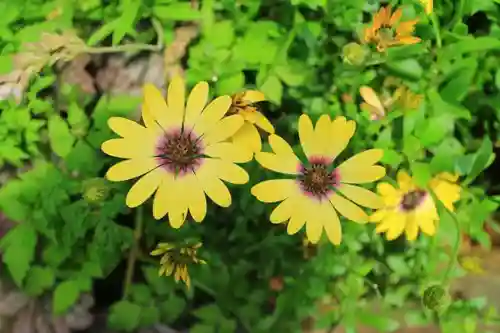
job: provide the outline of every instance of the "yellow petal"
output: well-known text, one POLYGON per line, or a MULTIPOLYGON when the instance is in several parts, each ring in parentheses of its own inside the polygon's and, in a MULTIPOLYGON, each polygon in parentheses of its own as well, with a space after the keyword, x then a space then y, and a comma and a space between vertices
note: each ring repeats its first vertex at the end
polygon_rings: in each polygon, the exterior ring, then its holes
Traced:
POLYGON ((181 227, 185 221, 187 216, 188 204, 190 196, 193 190, 189 183, 184 180, 186 180, 185 176, 179 176, 174 178, 166 198, 166 204, 168 208, 168 217, 171 227, 177 229, 181 227))
POLYGON ((329 157, 328 154, 330 150, 329 148, 331 136, 331 121, 329 115, 323 114, 317 121, 314 133, 314 141, 317 148, 315 150, 318 155, 325 158, 329 157))
POLYGON ((121 158, 142 158, 151 157, 156 155, 155 149, 155 145, 156 141, 150 136, 146 135, 133 138, 125 139, 121 138, 117 139, 111 139, 104 142, 101 146, 101 150, 108 155, 121 158))
POLYGON ((205 162, 196 173, 196 175, 205 193, 213 202, 222 207, 229 207, 231 204, 231 195, 228 189, 224 183, 220 180, 214 172, 213 168, 206 167, 205 162))
POLYGON ((242 100, 245 101, 253 103, 260 102, 265 100, 265 97, 263 93, 259 91, 255 90, 249 90, 245 91, 242 97, 242 100))
POLYGON ((167 202, 169 194, 171 190, 171 185, 173 181, 173 174, 166 172, 162 180, 154 197, 153 204, 153 217, 158 220, 164 217, 168 212, 168 208, 167 202))
POLYGON ((150 84, 146 84, 143 89, 144 93, 144 105, 143 112, 148 111, 151 115, 154 121, 148 120, 149 123, 155 123, 159 125, 164 131, 168 131, 174 128, 180 127, 182 124, 182 117, 180 117, 167 107, 167 104, 161 92, 154 85, 150 84))
POLYGON ((224 160, 207 158, 203 160, 202 164, 199 170, 196 171, 199 177, 216 177, 230 183, 235 184, 243 184, 247 183, 249 179, 249 175, 244 169, 237 165, 231 162, 224 160))
POLYGON ((271 223, 277 224, 285 222, 289 220, 295 208, 296 202, 297 201, 293 196, 292 198, 288 198, 284 200, 275 208, 271 214, 270 219, 271 223))
POLYGON ((270 170, 281 173, 294 175, 299 173, 301 163, 295 155, 278 155, 271 153, 263 152, 259 152, 255 154, 256 161, 263 167, 270 170))
POLYGON ((397 174, 397 179, 398 185, 401 191, 404 192, 408 192, 415 189, 415 185, 412 179, 406 171, 402 170, 400 170, 397 174))
POLYGON ((253 186, 251 190, 251 194, 255 196, 259 201, 267 203, 271 203, 275 202, 282 201, 291 196, 295 196, 298 192, 298 186, 296 180, 290 179, 274 179, 261 182, 253 186))
POLYGON ((250 151, 252 155, 256 152, 260 152, 262 149, 262 144, 260 135, 258 131, 254 125, 250 123, 245 122, 241 127, 231 138, 233 142, 241 147, 250 151))
POLYGON ((384 108, 384 107, 378 96, 373 89, 367 86, 361 86, 360 89, 360 94, 364 101, 368 104, 383 112, 384 108))
POLYGON ((409 214, 407 218, 407 220, 405 230, 406 238, 407 236, 408 241, 413 241, 417 238, 418 234, 418 223, 414 214, 409 214))
POLYGON ((201 135, 208 131, 218 123, 222 119, 229 109, 232 102, 231 97, 227 96, 220 96, 214 100, 205 108, 196 122, 194 127, 195 131, 198 135, 201 135))
POLYGON ((271 134, 275 133, 274 132, 274 128, 270 121, 261 113, 257 111, 253 111, 249 112, 244 113, 244 119, 259 127, 265 131, 271 134))
POLYGON ((123 161, 118 163, 114 165, 108 170, 106 174, 106 178, 111 181, 123 181, 135 178, 140 176, 158 167, 158 163, 155 158, 139 158, 137 159, 132 159, 123 161))
POLYGON ((253 155, 251 151, 243 147, 237 146, 236 144, 227 142, 220 142, 209 146, 205 148, 204 153, 208 156, 225 160, 231 162, 240 163, 244 163, 248 162, 252 159, 253 155))
POLYGON ((318 214, 313 214, 313 215, 309 217, 306 223, 306 232, 307 238, 312 244, 316 244, 320 241, 321 235, 323 231, 323 225, 322 220, 318 214))
POLYGON ((430 236, 433 236, 436 232, 436 220, 426 217, 427 218, 419 219, 420 218, 417 219, 420 229, 421 227, 422 232, 430 236))
POLYGON ((197 222, 202 222, 206 215, 207 207, 206 198, 201 185, 197 177, 191 173, 190 173, 178 178, 178 185, 186 189, 189 193, 188 195, 186 192, 187 205, 188 209, 191 214, 192 218, 197 222))
POLYGON ((406 226, 406 215, 398 213, 394 213, 389 216, 387 221, 385 222, 390 225, 389 229, 387 230, 386 235, 387 240, 393 240, 399 237, 403 232, 406 226))
MULTIPOLYGON (((207 131, 202 139, 204 144, 208 146, 225 140, 232 136, 243 126, 244 122, 243 118, 239 115, 232 115, 221 120, 207 131)), ((197 135, 201 135, 198 131, 197 135)))
POLYGON ((327 154, 332 160, 336 158, 347 146, 350 140, 354 134, 356 127, 356 123, 351 120, 347 121, 345 117, 336 117, 331 125, 330 136, 328 140, 327 154))
POLYGON ((339 218, 335 210, 333 207, 324 205, 324 220, 323 225, 327 236, 330 241, 335 245, 340 245, 342 237, 342 232, 341 223, 339 218))
POLYGON ((391 184, 383 182, 384 183, 379 183, 377 186, 377 190, 379 194, 383 197, 384 202, 386 206, 393 206, 398 205, 401 198, 402 193, 394 188, 391 184))
POLYGON ((369 217, 369 222, 376 223, 381 222, 387 216, 388 212, 386 209, 382 209, 378 210, 371 215, 369 217))
POLYGON ((362 206, 374 209, 377 209, 382 207, 384 203, 383 199, 379 196, 371 191, 368 190, 361 187, 356 186, 347 184, 342 184, 336 189, 341 193, 347 198, 356 203, 362 206))
POLYGON ((167 104, 169 108, 170 112, 182 121, 184 117, 185 100, 186 96, 186 90, 184 81, 182 77, 177 75, 171 79, 170 83, 168 87, 167 96, 167 104))
POLYGON ((126 206, 133 208, 138 206, 145 202, 148 198, 152 196, 159 186, 165 176, 166 171, 161 168, 157 168, 141 177, 131 188, 128 193, 126 197, 126 206))
POLYGON ((383 157, 383 150, 379 149, 370 149, 354 156, 341 164, 337 169, 339 173, 341 182, 350 183, 365 183, 374 181, 382 178, 385 174, 385 168, 373 165, 383 157))
POLYGON ((126 118, 120 117, 110 117, 107 122, 110 129, 118 135, 124 138, 135 138, 139 137, 146 136, 148 132, 146 128, 133 121, 126 118))
POLYGON ((368 220, 368 216, 361 208, 350 201, 335 193, 334 193, 328 197, 331 203, 337 211, 348 219, 360 223, 366 223, 368 220))
POLYGON ((191 127, 193 127, 205 106, 206 106, 208 100, 209 86, 207 82, 198 82, 192 90, 188 98, 186 106, 185 123, 191 127))
POLYGON ((280 155, 292 155, 296 156, 292 148, 284 139, 279 136, 272 134, 273 135, 269 135, 268 139, 269 143, 275 154, 280 155))
POLYGON ((165 132, 165 131, 155 119, 152 114, 148 109, 145 103, 143 102, 141 109, 142 109, 141 114, 144 124, 148 130, 149 131, 158 137, 163 136, 165 132))
POLYGON ((308 115, 302 114, 299 118, 298 125, 298 129, 299 139, 305 155, 309 158, 310 157, 318 154, 315 152, 314 131, 312 122, 308 115))
POLYGON ((290 235, 294 235, 303 227, 307 220, 309 212, 311 211, 311 202, 309 198, 297 196, 298 200, 295 203, 295 208, 287 226, 287 233, 290 235))

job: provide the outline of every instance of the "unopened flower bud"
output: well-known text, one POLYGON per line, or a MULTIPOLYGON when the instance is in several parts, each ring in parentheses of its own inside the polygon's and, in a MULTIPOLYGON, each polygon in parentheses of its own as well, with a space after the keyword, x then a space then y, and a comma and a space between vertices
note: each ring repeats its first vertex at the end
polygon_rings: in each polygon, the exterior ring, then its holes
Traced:
POLYGON ((344 62, 351 65, 358 66, 363 65, 366 61, 368 57, 370 51, 362 45, 352 42, 344 46, 342 50, 342 57, 344 62))
POLYGON ((451 302, 451 298, 446 288, 438 284, 436 284, 428 287, 424 290, 422 298, 422 302, 425 308, 429 310, 434 311, 438 313, 442 313, 447 309, 451 302))
POLYGON ((84 181, 82 188, 82 193, 84 200, 89 203, 94 204, 102 202, 107 199, 110 191, 109 186, 106 180, 102 178, 92 178, 84 181))

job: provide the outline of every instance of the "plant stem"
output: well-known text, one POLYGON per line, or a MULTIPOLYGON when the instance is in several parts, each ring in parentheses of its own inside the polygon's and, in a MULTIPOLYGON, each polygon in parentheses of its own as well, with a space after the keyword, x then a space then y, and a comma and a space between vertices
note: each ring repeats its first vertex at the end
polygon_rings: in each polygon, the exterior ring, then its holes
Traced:
POLYGON ((135 269, 135 264, 137 260, 139 253, 139 243, 142 236, 143 222, 143 212, 142 207, 137 207, 134 224, 134 241, 130 250, 127 262, 126 274, 125 276, 123 294, 122 296, 124 300, 128 297, 132 283, 134 273, 135 269))
POLYGON ((439 48, 443 47, 442 46, 442 40, 440 32, 440 27, 439 22, 437 19, 437 17, 434 12, 430 15, 430 17, 432 24, 433 29, 435 34, 437 46, 439 48))
POLYGON ((451 217, 455 225, 457 238, 456 238, 452 251, 450 259, 450 261, 443 277, 442 284, 445 285, 449 282, 451 274, 452 271, 456 263, 456 262, 460 248, 461 240, 461 234, 460 225, 458 219, 457 220, 456 215, 445 207, 445 209, 447 212, 451 217))

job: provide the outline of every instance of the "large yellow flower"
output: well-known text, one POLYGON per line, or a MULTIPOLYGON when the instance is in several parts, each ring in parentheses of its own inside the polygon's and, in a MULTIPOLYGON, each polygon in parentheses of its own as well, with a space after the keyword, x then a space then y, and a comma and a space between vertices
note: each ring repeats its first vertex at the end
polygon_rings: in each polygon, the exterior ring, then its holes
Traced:
POLYGON ((307 162, 300 161, 286 141, 274 134, 269 136, 269 142, 273 152, 260 152, 255 154, 256 160, 265 168, 292 176, 292 178, 267 180, 255 185, 250 192, 260 201, 268 203, 281 202, 274 210, 270 217, 272 223, 288 223, 287 230, 289 234, 295 234, 306 224, 306 236, 313 245, 318 242, 324 229, 330 241, 337 246, 341 241, 341 225, 337 212, 350 220, 360 223, 368 222, 368 216, 357 204, 371 208, 380 208, 383 203, 380 197, 367 189, 353 185, 372 182, 385 176, 385 170, 382 166, 374 165, 383 157, 383 151, 379 149, 370 149, 354 156, 337 166, 332 165, 335 158, 344 150, 355 131, 355 121, 349 121, 343 116, 331 121, 328 115, 321 116, 314 127, 308 115, 302 115, 299 119, 298 128, 301 145, 307 158, 307 162))
POLYGON ((421 39, 412 35, 418 20, 400 21, 403 13, 401 8, 398 8, 393 14, 391 6, 381 7, 378 13, 374 15, 372 24, 364 29, 362 40, 365 43, 374 43, 376 46, 379 52, 385 51, 389 47, 400 45, 406 45, 418 43, 421 39))
MULTIPOLYGON (((386 233, 386 238, 389 240, 397 239, 404 231, 408 240, 412 241, 417 238, 419 229, 427 235, 434 235, 436 231, 436 225, 439 220, 439 216, 433 199, 428 190, 418 187, 409 175, 404 171, 399 171, 397 177, 398 189, 387 183, 382 183, 378 184, 378 192, 384 199, 384 207, 380 209, 370 216, 370 221, 378 224, 376 228, 376 233, 386 233)), ((429 188, 449 211, 454 211, 453 203, 460 199, 460 186, 455 183, 459 177, 446 173, 441 173, 432 179, 429 183, 429 188)))
POLYGON ((259 128, 270 134, 274 134, 274 127, 270 122, 259 110, 255 103, 257 103, 265 100, 265 96, 261 91, 249 90, 233 95, 231 108, 228 114, 240 114, 245 120, 245 124, 231 137, 232 141, 240 146, 249 149, 250 153, 260 152, 262 147, 261 137, 258 128, 259 128))
POLYGON ((184 222, 188 212, 195 221, 200 222, 205 218, 207 208, 205 194, 219 206, 228 207, 231 203, 231 195, 225 184, 221 180, 236 184, 246 183, 249 178, 246 171, 233 163, 246 162, 251 158, 235 145, 224 141, 233 135, 244 123, 243 117, 239 115, 225 116, 231 105, 231 98, 227 96, 218 97, 206 106, 208 99, 208 84, 204 82, 198 83, 193 89, 185 103, 185 86, 182 78, 176 76, 170 83, 166 102, 159 90, 151 84, 145 85, 142 115, 145 127, 125 118, 115 117, 109 119, 108 123, 111 129, 123 138, 109 140, 103 143, 102 150, 109 155, 128 159, 111 167, 105 176, 112 181, 123 181, 142 176, 131 188, 126 198, 127 207, 135 207, 141 204, 156 192, 153 203, 153 216, 159 220, 167 214, 172 227, 179 228, 184 222))

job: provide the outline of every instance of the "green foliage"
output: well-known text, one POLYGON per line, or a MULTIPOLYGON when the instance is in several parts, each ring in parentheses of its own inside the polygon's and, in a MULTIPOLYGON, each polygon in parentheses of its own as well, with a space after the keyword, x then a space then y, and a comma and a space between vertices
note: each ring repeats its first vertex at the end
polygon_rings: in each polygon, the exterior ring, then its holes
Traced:
MULTIPOLYGON (((2 12, 0 50, 0 89, 10 87, 9 75, 18 74, 11 56, 20 53, 24 44, 40 40, 41 33, 75 30, 95 54, 158 50, 157 42, 187 55, 177 63, 186 64, 185 77, 190 88, 198 81, 208 81, 214 95, 232 94, 249 88, 262 91, 269 102, 263 106, 265 115, 274 123, 277 132, 298 149, 297 117, 304 112, 316 120, 322 113, 356 120, 357 131, 340 160, 373 146, 384 150, 383 164, 388 168, 388 183, 399 169, 410 170, 418 185, 425 186, 437 173, 450 172, 461 176, 462 197, 455 210, 456 221, 442 210, 436 237, 421 236, 411 244, 401 238, 389 243, 375 233, 372 225, 359 225, 342 220, 343 240, 339 248, 322 241, 317 247, 304 248, 301 234, 289 237, 282 226, 269 224, 270 207, 256 201, 249 191, 254 182, 267 178, 267 173, 254 162, 245 164, 252 183, 232 189, 233 204, 224 210, 209 205, 208 216, 202 224, 187 222, 179 231, 152 219, 150 202, 141 217, 125 206, 125 196, 132 183, 109 183, 102 178, 107 168, 117 160, 101 153, 100 145, 112 136, 106 122, 114 115, 134 119, 142 98, 131 94, 89 95, 61 82, 61 66, 46 66, 25 85, 21 103, 3 97, 0 106, 0 212, 17 224, 0 241, 5 274, 30 297, 52 296, 54 315, 65 314, 98 279, 115 279, 111 273, 134 252, 135 274, 109 311, 108 324, 112 329, 130 332, 159 323, 200 333, 230 332, 299 332, 304 319, 313 318, 316 326, 327 329, 340 325, 353 333, 358 325, 370 326, 381 332, 392 332, 402 324, 392 317, 393 310, 417 303, 405 314, 406 325, 417 326, 433 322, 435 318, 420 303, 422 287, 442 278, 441 268, 456 259, 445 250, 456 244, 464 233, 488 250, 492 245, 486 226, 499 205, 497 167, 495 159, 500 140, 500 75, 499 66, 500 32, 498 0, 436 2, 433 16, 426 16, 418 1, 390 1, 394 7, 403 6, 405 19, 420 18, 415 32, 422 39, 421 43, 390 48, 386 54, 373 52, 360 42, 364 15, 374 16, 380 1, 300 0, 276 1, 250 0, 214 0, 86 1, 28 0, 21 3, 6 0, 0 6, 2 12), (147 255, 158 241, 179 242, 188 239, 203 240, 202 254, 208 265, 190 267, 192 286, 190 290, 166 277, 158 277, 158 263, 147 255), (368 85, 381 95, 394 93, 384 84, 391 79, 424 97, 418 108, 395 107, 381 121, 371 121, 368 114, 360 109, 359 87, 368 85), (188 42, 177 35, 179 24, 195 24, 200 34, 188 42), (273 278, 283 279, 283 288, 275 291, 269 285, 273 278), (98 178, 102 192, 89 192, 88 185, 98 178), (139 217, 144 223, 140 242, 134 227, 139 217), (471 23, 478 14, 483 24, 471 23), (328 310, 317 309, 326 303, 328 310)), ((496 313, 482 319, 486 305, 477 300, 455 301, 440 315, 439 324, 444 332, 479 332, 478 323, 499 321, 496 313)), ((453 278, 464 273, 458 265, 450 273, 453 278)))

